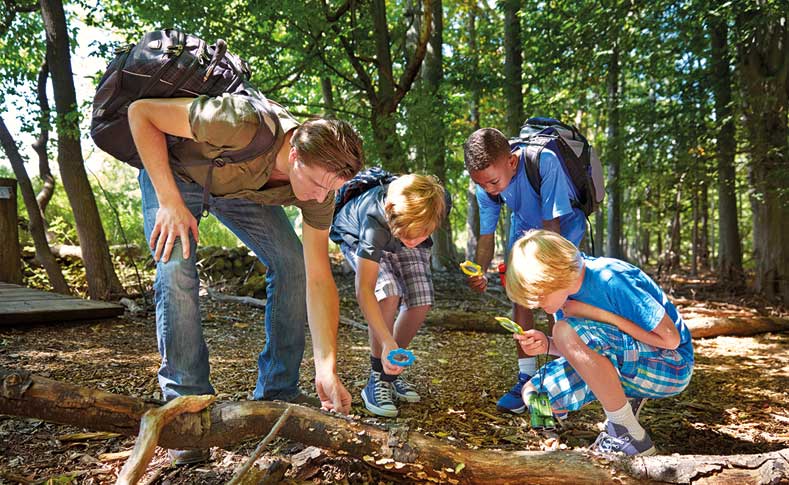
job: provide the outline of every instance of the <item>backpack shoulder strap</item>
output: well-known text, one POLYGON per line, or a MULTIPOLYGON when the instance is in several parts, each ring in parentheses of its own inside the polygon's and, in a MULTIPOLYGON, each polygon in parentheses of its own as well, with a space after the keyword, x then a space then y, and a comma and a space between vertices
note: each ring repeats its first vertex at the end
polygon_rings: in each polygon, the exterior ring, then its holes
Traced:
POLYGON ((240 149, 224 151, 220 157, 226 163, 237 163, 251 160, 269 151, 273 146, 281 134, 282 130, 281 126, 277 117, 273 112, 268 100, 262 95, 246 95, 246 98, 255 109, 259 121, 257 129, 252 139, 248 145, 240 149), (274 122, 275 128, 273 132, 266 122, 266 117, 274 122))
POLYGON ((539 197, 541 196, 540 155, 547 144, 556 139, 556 136, 546 135, 534 135, 527 139, 522 149, 524 156, 526 174, 530 184, 539 197))

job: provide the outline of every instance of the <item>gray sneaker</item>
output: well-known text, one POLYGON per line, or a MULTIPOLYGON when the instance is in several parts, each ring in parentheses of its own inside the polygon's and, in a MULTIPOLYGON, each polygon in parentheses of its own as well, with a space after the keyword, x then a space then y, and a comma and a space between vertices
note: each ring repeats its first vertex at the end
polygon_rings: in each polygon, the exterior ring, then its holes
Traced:
POLYGON ((210 460, 210 449, 190 449, 186 450, 170 449, 168 452, 170 458, 173 462, 174 465, 186 465, 204 462, 210 460))
POLYGON ((632 435, 628 433, 625 427, 609 422, 606 423, 606 431, 601 432, 591 447, 592 451, 600 453, 611 453, 620 452, 630 456, 650 456, 656 454, 656 450, 652 441, 647 433, 642 440, 636 440, 632 435))
POLYGON ((419 402, 421 398, 414 388, 412 384, 405 380, 402 376, 398 376, 392 383, 392 389, 395 397, 401 400, 411 403, 419 402))

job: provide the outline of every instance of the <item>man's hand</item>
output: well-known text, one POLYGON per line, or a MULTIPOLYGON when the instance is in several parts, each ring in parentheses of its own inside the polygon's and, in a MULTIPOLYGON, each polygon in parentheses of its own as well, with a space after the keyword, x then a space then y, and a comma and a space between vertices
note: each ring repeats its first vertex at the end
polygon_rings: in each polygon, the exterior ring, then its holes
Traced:
POLYGON ((183 203, 171 207, 160 206, 157 212, 155 225, 150 236, 149 245, 154 252, 154 260, 158 262, 161 258, 164 263, 169 260, 176 238, 180 238, 182 246, 182 252, 184 260, 190 257, 190 246, 189 233, 191 232, 195 240, 198 241, 198 224, 196 219, 183 203))
POLYGON ((522 334, 513 334, 513 338, 517 341, 523 351, 529 356, 534 356, 548 353, 549 341, 547 336, 542 332, 538 330, 527 330, 522 334))
POLYGON ((315 382, 317 392, 323 409, 329 411, 333 411, 346 414, 350 411, 351 401, 351 396, 338 377, 335 373, 321 375, 316 375, 315 382))
POLYGON ((385 373, 389 375, 398 375, 402 373, 406 369, 402 366, 395 365, 390 363, 388 357, 389 353, 399 348, 398 344, 393 340, 382 342, 382 347, 381 360, 383 367, 385 373))
POLYGON ((469 288, 476 292, 482 293, 486 290, 488 283, 488 278, 484 275, 479 276, 472 276, 468 277, 467 282, 469 288))

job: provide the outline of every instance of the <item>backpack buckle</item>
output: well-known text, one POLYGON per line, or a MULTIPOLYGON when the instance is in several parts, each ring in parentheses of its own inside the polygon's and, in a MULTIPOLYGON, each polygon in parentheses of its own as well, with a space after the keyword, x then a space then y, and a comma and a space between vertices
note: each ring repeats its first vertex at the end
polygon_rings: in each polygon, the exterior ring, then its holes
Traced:
POLYGON ((183 51, 184 47, 183 44, 176 44, 167 47, 166 52, 169 56, 170 55, 180 56, 183 51))
POLYGON ((227 162, 221 157, 218 157, 212 160, 212 164, 216 167, 220 168, 226 165, 227 162))
POLYGON ((134 44, 125 44, 114 49, 114 54, 117 55, 123 53, 129 52, 134 46, 134 44))

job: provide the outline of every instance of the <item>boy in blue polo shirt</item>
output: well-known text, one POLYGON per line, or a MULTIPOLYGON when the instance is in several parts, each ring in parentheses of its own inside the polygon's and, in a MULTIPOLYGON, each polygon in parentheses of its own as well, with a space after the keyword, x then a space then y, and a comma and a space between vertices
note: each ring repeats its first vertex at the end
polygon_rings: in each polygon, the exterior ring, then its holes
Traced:
MULTIPOLYGON (((493 257, 495 249, 495 232, 502 204, 506 204, 512 211, 508 248, 527 230, 544 228, 559 233, 578 246, 584 235, 586 226, 584 212, 571 203, 578 198, 574 188, 555 153, 549 149, 542 150, 539 162, 541 180, 540 194, 536 193, 526 174, 524 149, 517 144, 511 147, 506 137, 497 129, 485 128, 473 132, 464 144, 465 166, 476 185, 476 196, 480 211, 480 232, 475 259, 482 268, 487 269, 493 257)), ((511 390, 499 399, 496 407, 501 411, 520 414, 527 408, 521 398, 522 387, 536 372, 536 359, 527 355, 518 347, 518 378, 511 390)), ((532 311, 515 303, 513 307, 513 318, 522 328, 529 329, 534 328, 534 317, 532 311)), ((483 276, 469 277, 469 285, 474 291, 484 292, 487 286, 487 278, 483 276)))
POLYGON ((552 339, 534 329, 514 336, 526 355, 550 354, 561 357, 546 364, 522 389, 523 399, 528 403, 530 394, 540 391, 548 394, 554 415, 561 417, 595 400, 599 400, 607 417, 606 430, 599 435, 592 448, 602 452, 622 452, 628 455, 648 455, 656 453, 651 439, 637 419, 637 407, 627 400, 639 401, 676 395, 686 388, 692 375, 694 359, 690 332, 677 310, 657 284, 639 268, 618 259, 587 257, 565 238, 546 230, 528 231, 511 249, 506 285, 508 297, 526 307, 542 309, 556 318, 552 339))

